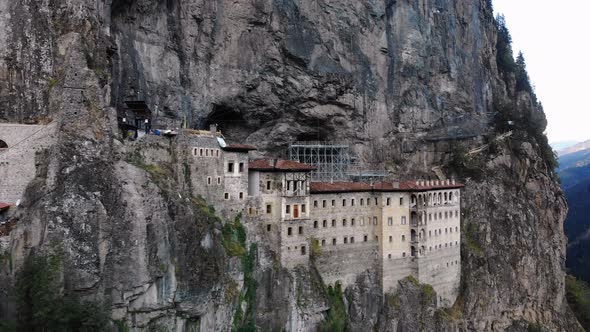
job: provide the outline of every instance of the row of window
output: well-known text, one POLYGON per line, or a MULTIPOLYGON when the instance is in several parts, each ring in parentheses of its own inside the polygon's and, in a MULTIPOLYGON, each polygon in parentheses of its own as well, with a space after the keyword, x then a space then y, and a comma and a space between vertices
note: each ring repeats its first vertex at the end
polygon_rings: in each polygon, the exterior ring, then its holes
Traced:
MULTIPOLYGON (((378 205, 378 197, 374 197, 372 198, 366 198, 366 201, 363 197, 358 200, 360 206, 370 206, 372 200, 374 205, 378 205)), ((342 199, 341 207, 345 207, 349 204, 351 206, 355 206, 357 201, 354 197, 350 199, 342 199)), ((324 208, 328 207, 328 200, 321 200, 321 207, 324 208)), ((392 198, 388 197, 386 199, 386 206, 390 206, 392 202, 392 198)), ((336 207, 337 203, 335 199, 332 199, 330 203, 330 207, 336 207)), ((319 201, 314 199, 313 206, 315 208, 319 208, 319 201)), ((403 197, 399 197, 399 204, 401 207, 404 203, 403 197)))
MULTIPOLYGON (((229 161, 227 164, 226 172, 229 173, 235 173, 236 170, 235 165, 236 163, 233 161, 229 161)), ((238 173, 243 173, 245 169, 245 163, 243 162, 239 162, 238 165, 237 169, 238 173)))
POLYGON ((221 154, 219 149, 205 148, 193 148, 193 156, 204 157, 214 157, 219 158, 221 154))
MULTIPOLYGON (((207 185, 212 185, 212 177, 207 177, 207 185)), ((221 185, 221 177, 218 176, 216 180, 216 184, 219 185, 221 185)))
MULTIPOLYGON (((345 227, 349 225, 347 219, 342 219, 342 226, 345 227)), ((319 228, 319 222, 315 219, 313 223, 313 228, 319 228)), ((350 220, 350 226, 356 226, 356 221, 353 217, 350 220)), ((323 220, 322 223, 322 227, 326 228, 327 226, 328 228, 328 220, 323 220)), ((360 220, 360 225, 363 226, 365 225, 365 218, 361 217, 360 220)), ((378 221, 377 217, 373 217, 373 221, 372 225, 377 225, 378 221)), ((337 225, 336 219, 332 219, 332 224, 331 222, 332 227, 336 227, 337 225)), ((371 225, 371 217, 367 217, 367 225, 371 225)))
MULTIPOLYGON (((442 220, 443 218, 443 212, 437 212, 439 213, 434 212, 436 213, 429 213, 428 216, 428 220, 431 221, 433 220, 433 215, 435 221, 438 220, 442 220)), ((457 218, 459 217, 459 211, 457 210, 453 211, 445 211, 444 214, 444 219, 454 218, 453 217, 453 213, 454 215, 454 217, 457 218)))
MULTIPOLYGON (((231 197, 230 193, 229 192, 225 192, 224 194, 224 198, 225 200, 229 200, 231 197)), ((245 196, 244 192, 239 192, 238 194, 238 198, 241 200, 242 200, 246 197, 245 196)))

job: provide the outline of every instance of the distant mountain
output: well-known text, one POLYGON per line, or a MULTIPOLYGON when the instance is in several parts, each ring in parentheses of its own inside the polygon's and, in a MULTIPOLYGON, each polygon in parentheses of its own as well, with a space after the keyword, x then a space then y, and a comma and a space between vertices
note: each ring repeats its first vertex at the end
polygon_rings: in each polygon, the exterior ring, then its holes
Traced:
POLYGON ((562 141, 558 142, 550 143, 551 146, 554 150, 559 151, 570 147, 575 145, 576 144, 580 142, 576 141, 570 140, 572 141, 562 141))
POLYGON ((562 156, 580 151, 588 149, 590 149, 590 140, 585 141, 577 143, 573 145, 567 146, 560 148, 558 148, 554 146, 552 146, 557 152, 559 156, 562 156))
POLYGON ((586 141, 575 145, 567 149, 568 151, 560 155, 558 172, 561 179, 561 184, 567 198, 569 209, 564 228, 569 243, 568 245, 566 266, 575 277, 590 282, 590 141, 586 141), (584 149, 585 144, 589 145, 584 149))

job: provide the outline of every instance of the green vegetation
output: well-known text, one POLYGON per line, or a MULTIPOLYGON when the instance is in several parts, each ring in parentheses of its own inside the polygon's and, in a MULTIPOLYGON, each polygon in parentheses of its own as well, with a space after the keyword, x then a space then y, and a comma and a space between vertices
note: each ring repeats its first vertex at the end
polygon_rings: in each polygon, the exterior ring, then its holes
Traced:
POLYGON ((425 305, 430 303, 436 298, 436 294, 433 287, 429 284, 423 284, 421 287, 423 297, 422 302, 425 305))
POLYGON ((48 88, 50 92, 55 86, 56 86, 59 81, 58 78, 53 77, 48 80, 48 88))
POLYGON ((479 245, 477 241, 477 226, 472 222, 465 222, 462 227, 462 232, 464 236, 466 247, 469 251, 475 254, 479 255, 483 255, 483 250, 479 245))
POLYGON ((498 69, 501 73, 505 74, 514 72, 516 66, 513 55, 512 48, 512 39, 506 24, 505 17, 502 15, 498 15, 496 18, 496 24, 498 32, 497 36, 496 47, 497 50, 496 59, 498 69))
POLYGON ((391 307, 392 307, 397 310, 399 310, 401 307, 401 302, 399 296, 399 294, 392 294, 386 293, 388 294, 385 294, 386 303, 391 307))
POLYGON ((328 315, 325 321, 319 325, 319 331, 326 331, 335 332, 350 331, 349 322, 346 309, 343 298, 343 294, 341 285, 338 281, 334 287, 329 286, 326 291, 330 305, 330 309, 328 311, 328 315))
POLYGON ((529 331, 527 332, 541 332, 545 331, 543 328, 541 324, 537 323, 531 323, 529 322, 527 330, 529 331))
POLYGON ((456 172, 459 177, 464 178, 470 177, 477 179, 481 178, 484 174, 485 165, 482 159, 475 156, 469 156, 467 150, 464 146, 459 143, 453 143, 450 150, 451 157, 448 166, 452 171, 456 172))
POLYGON ((569 304, 579 322, 586 330, 590 330, 590 287, 584 282, 568 275, 566 278, 566 297, 569 304))
POLYGON ((117 320, 115 321, 114 322, 116 329, 117 327, 117 332, 129 332, 130 330, 125 321, 121 320, 117 320))
POLYGON ((410 275, 406 277, 405 280, 413 284, 414 286, 419 287, 419 282, 414 276, 410 275))
POLYGON ((230 256, 237 257, 242 257, 247 254, 246 245, 246 232, 244 226, 240 223, 240 219, 238 215, 233 222, 228 222, 223 226, 222 231, 222 243, 226 251, 230 256))
POLYGON ((317 259, 322 254, 322 250, 319 242, 318 239, 314 238, 311 238, 311 246, 310 259, 313 260, 317 259))
POLYGON ((62 292, 62 260, 61 255, 54 254, 45 256, 31 254, 27 258, 22 269, 18 275, 16 286, 17 312, 17 329, 25 331, 103 331, 109 322, 106 308, 93 302, 83 301, 76 295, 71 293, 66 290, 62 292))

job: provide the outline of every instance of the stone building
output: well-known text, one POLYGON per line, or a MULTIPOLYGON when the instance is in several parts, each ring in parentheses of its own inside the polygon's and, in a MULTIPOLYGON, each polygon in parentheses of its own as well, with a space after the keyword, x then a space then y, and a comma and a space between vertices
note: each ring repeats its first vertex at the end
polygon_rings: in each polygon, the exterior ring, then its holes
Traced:
POLYGON ((460 280, 460 191, 462 185, 449 180, 363 183, 365 182, 312 182, 311 173, 315 167, 291 160, 271 159, 249 160, 249 153, 254 147, 238 144, 227 144, 214 126, 210 131, 185 130, 178 140, 187 147, 193 193, 205 197, 225 219, 230 219, 242 212, 244 222, 259 228, 264 240, 277 255, 285 268, 309 263, 312 243, 316 243, 322 253, 315 257, 317 267, 327 285, 339 281, 345 286, 352 284, 365 271, 378 271, 384 293, 395 291, 399 280, 411 275, 423 283, 432 284, 438 295, 439 306, 451 306, 457 296, 460 280))

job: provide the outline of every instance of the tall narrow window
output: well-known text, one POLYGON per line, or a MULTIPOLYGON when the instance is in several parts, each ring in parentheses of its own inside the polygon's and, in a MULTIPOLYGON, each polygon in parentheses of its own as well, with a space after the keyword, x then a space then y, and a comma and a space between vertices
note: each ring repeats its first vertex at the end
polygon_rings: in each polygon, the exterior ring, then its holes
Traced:
POLYGON ((336 245, 337 242, 336 238, 333 238, 332 240, 332 244, 335 245, 336 245))
POLYGON ((403 197, 400 197, 399 201, 399 205, 402 206, 404 204, 403 197))
POLYGON ((327 220, 323 220, 322 224, 325 229, 327 226, 327 220))
POLYGON ((353 226, 354 228, 355 224, 355 218, 352 218, 351 221, 351 226, 353 226))
POLYGON ((234 171, 234 162, 228 162, 227 167, 227 172, 229 173, 233 173, 234 171))
POLYGON ((212 181, 211 177, 207 177, 207 185, 211 185, 212 181))
POLYGON ((390 206, 390 200, 392 200, 388 197, 386 200, 386 205, 389 206, 390 206))
POLYGON ((244 164, 245 163, 241 162, 239 164, 239 171, 240 173, 244 172, 244 164))
POLYGON ((335 205, 335 200, 331 200, 331 206, 334 207, 335 205))
POLYGON ((389 236, 389 241, 390 243, 393 242, 393 237, 391 236, 389 236))
POLYGON ((267 181, 266 184, 266 190, 271 190, 271 181, 267 181))
POLYGON ((295 218, 299 218, 299 205, 295 204, 294 206, 293 204, 293 217, 295 218))
POLYGON ((345 207, 346 205, 346 199, 343 199, 342 202, 342 206, 345 207))
POLYGON ((243 199, 244 197, 244 193, 243 192, 239 192, 239 199, 243 199))
POLYGON ((224 199, 228 200, 230 198, 229 193, 225 192, 227 193, 224 193, 224 199))
POLYGON ((374 199, 374 204, 377 205, 378 205, 378 199, 376 196, 374 199))
POLYGON ((364 204, 364 200, 362 197, 360 200, 360 205, 363 206, 364 204))
POLYGON ((332 220, 332 227, 336 227, 336 220, 332 220))
POLYGON ((318 228, 318 221, 316 221, 318 220, 314 221, 314 228, 318 228))
POLYGON ((271 204, 267 204, 266 207, 266 212, 267 214, 271 214, 272 212, 272 206, 271 204))
POLYGON ((301 255, 306 255, 306 248, 305 246, 301 246, 301 255))
POLYGON ((343 227, 346 227, 347 225, 347 220, 345 219, 343 219, 342 224, 343 227))
POLYGON ((299 226, 298 230, 298 234, 301 235, 303 234, 303 227, 301 226, 299 226))
POLYGON ((324 239, 322 239, 321 244, 323 246, 327 245, 326 244, 326 240, 324 239))
POLYGON ((288 214, 292 213, 291 212, 291 207, 290 205, 286 205, 285 209, 285 213, 288 214))
POLYGON ((326 200, 323 200, 322 203, 322 207, 325 208, 326 208, 326 200))
POLYGON ((271 225, 269 224, 267 224, 267 232, 270 232, 271 230, 271 225))
POLYGON ((317 208, 318 206, 318 201, 316 200, 314 200, 313 205, 314 208, 317 208))
POLYGON ((292 234, 292 228, 290 227, 288 227, 288 235, 291 236, 292 234))
POLYGON ((355 200, 353 197, 351 200, 351 206, 355 206, 355 200))
POLYGON ((388 226, 392 226, 393 224, 393 218, 392 217, 388 217, 388 226))
POLYGON ((350 239, 350 243, 353 244, 354 242, 354 237, 351 237, 350 239))
POLYGON ((302 204, 301 207, 301 211, 302 213, 306 213, 306 204, 302 204))

